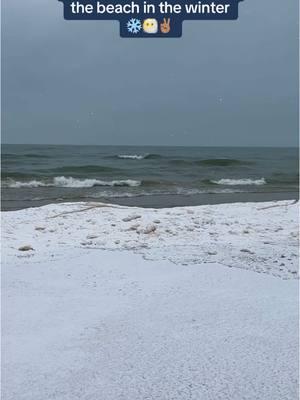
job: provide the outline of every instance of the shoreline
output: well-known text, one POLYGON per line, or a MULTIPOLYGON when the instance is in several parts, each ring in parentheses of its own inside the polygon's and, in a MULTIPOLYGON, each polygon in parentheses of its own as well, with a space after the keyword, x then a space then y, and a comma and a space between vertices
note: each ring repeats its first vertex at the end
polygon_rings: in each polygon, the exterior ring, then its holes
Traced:
POLYGON ((123 198, 107 199, 113 204, 117 204, 127 206, 134 206, 148 208, 155 208, 184 207, 208 205, 215 205, 228 204, 252 202, 265 202, 285 200, 298 200, 300 195, 296 192, 279 192, 275 193, 261 192, 252 193, 254 192, 241 192, 239 193, 207 193, 192 195, 167 195, 145 196, 140 196, 133 200, 130 198, 123 198), (160 205, 164 203, 164 207, 160 205))
POLYGON ((236 193, 206 193, 190 195, 173 194, 167 195, 144 195, 129 197, 102 197, 96 198, 92 197, 83 199, 81 198, 75 199, 56 201, 53 199, 38 200, 34 201, 30 200, 2 200, 1 207, 2 212, 21 210, 34 207, 40 207, 53 204, 62 204, 78 202, 104 202, 108 204, 146 208, 155 208, 160 209, 167 208, 193 206, 227 204, 231 204, 243 202, 265 202, 287 200, 299 200, 299 192, 238 192, 236 193))

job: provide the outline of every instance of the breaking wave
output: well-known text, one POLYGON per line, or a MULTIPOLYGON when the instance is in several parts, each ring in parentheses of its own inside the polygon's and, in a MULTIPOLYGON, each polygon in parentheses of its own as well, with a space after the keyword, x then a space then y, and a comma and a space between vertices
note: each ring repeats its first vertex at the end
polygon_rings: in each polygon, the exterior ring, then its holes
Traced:
POLYGON ((118 155, 117 157, 121 159, 125 159, 140 160, 144 159, 146 157, 143 155, 118 155))
POLYGON ((260 179, 227 179, 213 180, 209 181, 214 184, 221 185, 235 186, 238 185, 265 185, 266 183, 265 177, 260 179))
POLYGON ((158 159, 163 157, 158 154, 149 154, 141 155, 133 154, 135 155, 125 154, 121 154, 117 156, 117 158, 122 159, 140 160, 145 159, 158 159))
POLYGON ((30 188, 45 187, 54 187, 77 188, 89 188, 97 186, 105 186, 114 187, 119 186, 136 187, 141 185, 142 181, 132 180, 119 180, 105 181, 94 179, 77 179, 70 177, 58 176, 60 177, 56 177, 51 181, 46 181, 32 180, 27 182, 23 182, 11 180, 7 181, 4 185, 10 188, 22 188, 26 187, 30 188))

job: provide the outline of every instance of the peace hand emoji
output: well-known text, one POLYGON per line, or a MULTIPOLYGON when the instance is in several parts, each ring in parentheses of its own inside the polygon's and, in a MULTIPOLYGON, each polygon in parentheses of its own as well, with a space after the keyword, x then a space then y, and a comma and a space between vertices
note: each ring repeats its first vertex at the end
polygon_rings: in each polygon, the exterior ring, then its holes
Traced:
POLYGON ((161 33, 162 33, 166 34, 170 32, 170 18, 167 19, 167 21, 165 17, 163 20, 163 23, 160 23, 160 27, 161 33))

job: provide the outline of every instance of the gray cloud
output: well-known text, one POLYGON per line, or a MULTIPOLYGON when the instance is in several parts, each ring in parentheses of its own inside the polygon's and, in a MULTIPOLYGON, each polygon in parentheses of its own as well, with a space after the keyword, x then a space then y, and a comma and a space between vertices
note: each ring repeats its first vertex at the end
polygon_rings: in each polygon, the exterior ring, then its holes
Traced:
POLYGON ((3 0, 3 46, 2 67, 3 81, 2 94, 3 130, 2 141, 8 143, 138 144, 169 145, 253 145, 292 146, 297 144, 298 128, 298 6, 296 0, 283 4, 281 0, 246 0, 241 4, 239 21, 217 22, 202 21, 184 22, 182 39, 120 39, 118 22, 104 21, 63 21, 62 4, 54 0, 3 0))

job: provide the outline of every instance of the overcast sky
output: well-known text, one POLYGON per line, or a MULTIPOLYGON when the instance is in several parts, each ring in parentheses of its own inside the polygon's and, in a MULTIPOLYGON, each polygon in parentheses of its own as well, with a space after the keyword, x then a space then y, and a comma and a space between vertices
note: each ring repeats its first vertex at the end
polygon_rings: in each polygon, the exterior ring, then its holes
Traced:
POLYGON ((238 21, 188 21, 183 24, 183 37, 179 39, 120 39, 118 22, 106 21, 64 21, 62 3, 55 0, 3 0, 2 109, 3 124, 2 141, 6 143, 97 144, 231 146, 290 146, 297 145, 298 129, 298 0, 245 0, 239 5, 240 16, 238 21))

